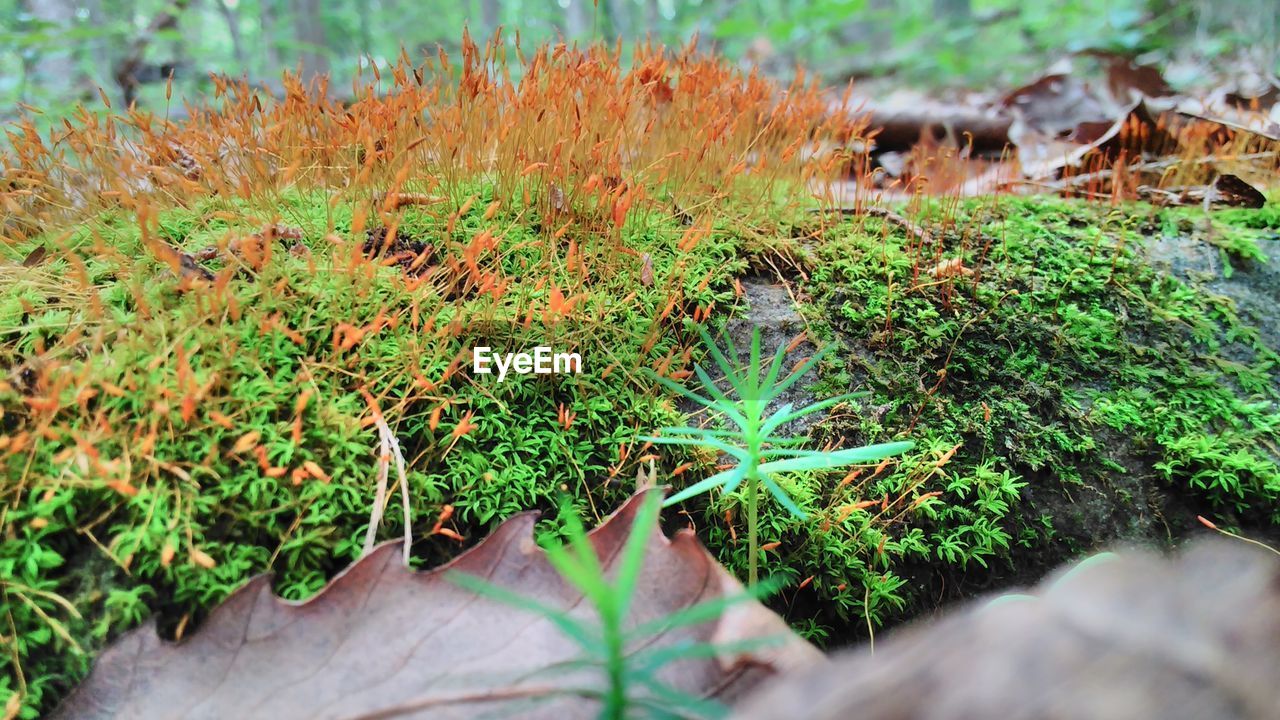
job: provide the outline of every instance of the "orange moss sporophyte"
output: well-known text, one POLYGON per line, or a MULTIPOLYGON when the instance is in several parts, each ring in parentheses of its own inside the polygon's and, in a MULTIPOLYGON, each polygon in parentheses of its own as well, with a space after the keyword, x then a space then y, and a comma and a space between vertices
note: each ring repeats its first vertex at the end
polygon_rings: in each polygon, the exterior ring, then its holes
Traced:
POLYGON ((416 551, 437 559, 502 518, 532 506, 555 507, 565 491, 596 515, 630 489, 621 479, 656 461, 695 475, 690 456, 633 446, 636 433, 674 419, 669 396, 640 371, 655 366, 665 378, 687 378, 693 357, 689 324, 713 321, 734 302, 732 276, 743 268, 738 244, 813 198, 808 184, 843 169, 822 151, 850 134, 847 120, 828 117, 824 95, 804 77, 784 89, 691 47, 673 51, 642 45, 624 65, 620 48, 546 46, 509 65, 497 47, 464 39, 461 57, 398 62, 359 79, 347 101, 286 75, 281 96, 271 99, 243 81, 214 76, 212 99, 188 105, 180 122, 133 108, 80 109, 45 137, 27 120, 9 129, 0 190, 4 297, 0 297, 0 457, 4 561, 13 561, 15 583, 40 590, 4 607, 30 645, 18 651, 6 675, 32 707, 46 706, 88 662, 62 635, 89 649, 161 604, 181 609, 179 628, 255 572, 273 570, 285 597, 304 598, 361 551, 363 536, 399 537, 413 529, 416 551), (592 359, 581 374, 482 386, 464 370, 475 345, 531 347, 543 338, 592 359), (403 502, 413 518, 369 519, 386 434, 399 439, 407 477, 380 500, 403 502), (84 617, 66 611, 65 595, 84 617))
MULTIPOLYGON (((104 121, 86 112, 53 140, 59 151, 53 153, 32 129, 10 135, 24 169, 45 177, 69 149, 76 157, 77 175, 113 193, 114 202, 129 204, 170 190, 238 195, 267 193, 300 182, 353 189, 379 187, 387 200, 414 187, 431 194, 468 171, 483 170, 500 179, 500 195, 523 194, 526 179, 556 185, 564 195, 592 195, 611 223, 620 226, 654 178, 682 186, 716 187, 751 168, 757 174, 778 173, 782 164, 793 163, 797 144, 823 123, 823 102, 814 88, 798 84, 779 97, 768 83, 686 50, 670 59, 654 48, 641 48, 632 71, 621 72, 618 55, 602 48, 543 48, 532 55, 518 84, 510 82, 507 69, 466 39, 460 77, 455 84, 444 59, 411 67, 403 57, 393 72, 394 88, 375 95, 373 84, 356 88, 356 101, 345 107, 288 78, 283 101, 265 108, 259 96, 244 84, 216 77, 217 108, 191 108, 191 120, 180 126, 137 111, 104 121), (127 151, 115 140, 127 133, 141 136, 127 151), (779 153, 766 165, 770 145, 779 153), (439 175, 423 171, 439 165, 439 175)), ((485 214, 491 220, 503 200, 489 200, 485 214)), ((469 198, 456 215, 465 215, 476 198, 469 198)))

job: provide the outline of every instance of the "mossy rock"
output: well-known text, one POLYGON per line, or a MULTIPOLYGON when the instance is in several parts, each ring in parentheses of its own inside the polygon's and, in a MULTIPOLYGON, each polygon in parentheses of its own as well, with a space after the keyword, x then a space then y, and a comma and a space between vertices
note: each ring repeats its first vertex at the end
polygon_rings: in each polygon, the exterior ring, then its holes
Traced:
MULTIPOLYGON (((544 231, 536 208, 511 207, 485 218, 491 188, 476 185, 474 209, 450 229, 430 214, 405 211, 399 233, 459 263, 491 223, 507 228, 484 261, 509 281, 499 302, 473 302, 479 289, 460 283, 425 300, 403 262, 357 263, 366 237, 351 232, 352 210, 318 194, 289 194, 273 209, 216 200, 161 214, 153 231, 187 253, 277 222, 300 229, 300 249, 281 247, 267 264, 241 268, 226 254, 207 262, 215 289, 188 286, 149 251, 135 222, 113 215, 73 231, 66 247, 111 249, 15 269, 0 302, 0 357, 9 370, 2 433, 38 431, 49 383, 66 376, 50 435, 5 459, 6 489, 20 499, 6 511, 0 557, 6 613, 32 706, 48 706, 76 680, 105 639, 157 613, 171 634, 190 632, 204 612, 250 575, 272 569, 283 596, 304 598, 360 553, 370 516, 377 461, 368 405, 377 404, 405 448, 417 561, 436 565, 521 509, 546 509, 543 534, 555 534, 561 506, 592 520, 618 506, 647 452, 635 437, 679 418, 675 401, 637 369, 677 370, 698 356, 689 324, 718 302, 712 324, 729 323, 735 277, 781 266, 765 261, 781 250, 806 273, 791 284, 812 340, 839 343, 808 392, 819 398, 862 388, 872 395, 808 429, 813 442, 847 446, 903 438, 917 440, 914 453, 883 466, 781 479, 810 517, 802 521, 765 502, 762 568, 792 581, 773 604, 813 639, 841 644, 973 592, 1033 579, 1049 565, 1119 539, 1164 544, 1195 531, 1197 514, 1266 538, 1279 528, 1277 349, 1250 307, 1219 295, 1276 254, 1271 210, 1223 213, 1207 225, 1196 213, 1037 199, 928 206, 918 220, 934 238, 926 244, 881 219, 784 212, 766 232, 723 224, 692 251, 678 249, 684 221, 658 213, 609 237, 571 237, 591 272, 579 278, 544 231), (583 375, 483 384, 457 368, 459 355, 475 345, 546 345, 549 332, 587 358, 583 375), (1201 279, 1148 254, 1169 236, 1223 250, 1234 274, 1201 279), (581 312, 560 319, 546 313, 553 287, 577 298, 581 312), (60 376, 32 366, 41 348, 60 348, 60 376), (449 505, 448 528, 467 542, 431 532, 449 505)), ((691 524, 726 566, 746 575, 745 521, 734 498, 703 497, 667 512, 668 525, 691 524)), ((655 458, 662 480, 682 485, 712 473, 712 456, 665 454, 655 458)), ((405 530, 393 505, 376 534, 400 538, 405 530)), ((8 252, 19 261, 51 234, 8 252)), ((18 687, 13 664, 0 689, 18 687)))
MULTIPOLYGON (((1198 212, 1134 205, 1112 208, 1040 198, 1028 200, 973 201, 947 210, 929 204, 919 215, 929 241, 878 218, 857 219, 816 234, 811 226, 796 235, 821 237, 808 251, 807 276, 793 284, 812 328, 840 342, 846 351, 821 382, 821 396, 863 388, 872 393, 862 406, 835 415, 814 432, 816 444, 855 445, 888 437, 912 437, 919 453, 878 473, 807 479, 794 485, 823 533, 774 512, 762 543, 781 542, 779 562, 799 586, 779 607, 818 636, 842 642, 865 635, 864 614, 889 625, 978 592, 1031 582, 1059 562, 1118 542, 1167 546, 1203 529, 1198 514, 1262 538, 1280 538, 1280 365, 1272 310, 1280 245, 1273 230, 1252 228, 1267 211, 1235 211, 1214 219, 1198 212), (1213 261, 1199 276, 1171 263, 1171 241, 1183 256, 1200 249, 1213 261)), ((725 531, 710 524, 708 542, 737 567, 744 559, 725 531)))

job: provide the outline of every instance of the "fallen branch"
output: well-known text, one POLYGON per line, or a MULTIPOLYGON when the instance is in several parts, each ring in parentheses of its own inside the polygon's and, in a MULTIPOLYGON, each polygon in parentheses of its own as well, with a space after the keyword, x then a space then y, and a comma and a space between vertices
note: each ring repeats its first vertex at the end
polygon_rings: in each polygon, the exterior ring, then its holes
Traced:
POLYGON ((1271 128, 1263 129, 1246 125, 1222 118, 1218 118, 1179 109, 1178 114, 1190 118, 1220 125, 1229 129, 1250 134, 1276 142, 1280 142, 1280 128, 1273 123, 1271 127, 1278 127, 1274 132, 1271 128))
POLYGON ((875 135, 876 149, 880 151, 904 151, 913 148, 926 133, 938 140, 946 138, 953 140, 960 147, 970 147, 974 153, 1000 153, 1011 143, 1009 131, 1013 121, 1008 117, 994 116, 969 109, 957 109, 953 111, 936 114, 909 111, 901 112, 874 110, 869 114, 868 129, 879 132, 875 135))
MULTIPOLYGON (((1196 158, 1170 158, 1131 165, 1126 169, 1130 173, 1136 173, 1161 171, 1181 165, 1211 165, 1230 162, 1248 162, 1258 160, 1276 159, 1278 153, 1273 151, 1221 156, 1208 156, 1196 158)), ((1115 173, 1113 169, 1107 168, 1098 171, 1066 177, 1060 180, 1050 182, 1023 180, 1013 180, 1012 184, 1025 185, 1057 190, 1062 190, 1090 184, 1096 181, 1110 180, 1115 173)))
POLYGON ((865 123, 867 133, 874 133, 875 151, 910 151, 925 135, 937 140, 951 139, 957 147, 968 147, 976 154, 999 154, 1011 143, 1010 132, 1012 121, 1010 115, 971 106, 947 103, 912 94, 885 101, 864 97, 849 98, 847 102, 833 102, 832 112, 842 113, 852 121, 865 123))

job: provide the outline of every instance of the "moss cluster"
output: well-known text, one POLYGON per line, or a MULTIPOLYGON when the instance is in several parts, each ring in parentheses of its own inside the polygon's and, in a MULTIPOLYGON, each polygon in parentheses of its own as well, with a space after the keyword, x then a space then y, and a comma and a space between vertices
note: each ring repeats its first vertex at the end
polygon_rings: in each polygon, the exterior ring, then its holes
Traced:
MULTIPOLYGON (((1114 209, 1041 199, 926 208, 929 242, 877 218, 806 222, 792 234, 817 240, 803 249, 780 228, 720 226, 694 248, 679 248, 687 229, 679 214, 649 213, 608 237, 547 234, 536 206, 495 207, 490 187, 479 185, 458 192, 456 223, 414 207, 403 211, 398 236, 429 247, 432 266, 465 268, 469 261, 506 280, 500 291, 447 282, 425 291, 405 264, 363 262, 364 236, 352 237, 352 210, 319 194, 287 194, 272 208, 216 199, 166 212, 149 224, 115 214, 11 249, 0 313, 0 357, 11 372, 1 392, 5 505, 0 560, 4 591, 0 633, 14 642, 0 691, 24 688, 27 715, 52 702, 79 677, 104 640, 159 611, 166 630, 177 635, 253 573, 274 570, 281 595, 303 599, 360 553, 371 510, 378 459, 370 405, 376 405, 400 439, 407 462, 416 557, 431 565, 453 555, 503 518, 567 497, 591 521, 617 507, 646 451, 634 438, 677 419, 671 400, 636 370, 683 368, 690 358, 688 316, 728 299, 752 249, 784 246, 809 267, 797 289, 814 334, 841 345, 814 392, 872 391, 862 406, 839 408, 813 431, 813 442, 848 446, 908 437, 918 442, 911 456, 875 467, 782 479, 810 516, 804 522, 765 502, 763 569, 793 580, 774 605, 811 638, 841 641, 952 597, 1033 575, 1048 564, 1113 538, 1169 538, 1188 532, 1197 513, 1250 529, 1280 526, 1277 354, 1227 300, 1154 268, 1145 251, 1150 236, 1192 224, 1179 210, 1114 209), (189 252, 256 232, 271 222, 299 229, 302 239, 254 267, 240 267, 226 249, 207 263, 211 286, 186 286, 149 248, 150 234, 189 252), (510 378, 503 386, 478 382, 457 365, 474 345, 515 348, 538 344, 577 349, 589 360, 582 376, 510 378), (43 264, 16 265, 42 242, 59 249, 43 264), (551 312, 556 294, 576 310, 551 312), (447 533, 432 533, 448 504, 447 533), (492 227, 496 245, 475 244, 492 227)), ((733 571, 746 573, 745 521, 733 500, 712 497, 684 504, 705 542, 733 571)), ((1275 211, 1223 213, 1215 225, 1240 263, 1256 262, 1275 211)), ((677 485, 711 472, 711 458, 657 457, 666 472, 693 459, 677 485)), ((404 529, 393 506, 378 529, 378 538, 400 538, 404 529)))
MULTIPOLYGON (((676 419, 672 404, 638 368, 681 364, 682 316, 725 298, 736 264, 733 238, 714 231, 693 254, 677 249, 686 227, 671 216, 632 221, 614 237, 547 239, 535 208, 493 212, 488 187, 478 185, 455 200, 465 211, 453 221, 412 207, 403 212, 397 238, 429 246, 431 272, 416 276, 369 245, 350 231, 351 211, 320 194, 289 194, 269 209, 215 199, 164 212, 152 224, 115 214, 7 250, 13 262, 0 311, 0 355, 9 372, 0 392, 4 506, 0 542, 1 630, 10 649, 0 695, 22 688, 28 714, 54 700, 79 678, 102 642, 158 610, 164 630, 178 635, 250 575, 275 572, 277 592, 289 599, 305 598, 360 554, 373 507, 379 458, 373 404, 398 436, 405 459, 416 556, 437 565, 519 510, 559 508, 562 495, 594 523, 632 491, 638 432, 676 419), (542 344, 586 357, 582 374, 510 376, 502 385, 471 376, 466 354, 479 344, 512 351, 542 344), (202 264, 212 278, 188 283, 148 247, 147 233, 191 255, 219 243, 224 249, 202 264), (253 266, 227 244, 261 234, 265 224, 289 228, 265 261, 253 266), (440 270, 471 263, 506 281, 500 291, 479 289, 440 270), (44 243, 52 249, 45 262, 22 268, 16 262, 44 243), (476 244, 490 228, 500 228, 489 246, 476 244)), ((394 472, 378 539, 404 536, 394 472)))
MULTIPOLYGON (((1029 580, 1058 562, 1114 541, 1167 543, 1198 529, 1196 514, 1270 536, 1280 527, 1280 368, 1275 348, 1227 297, 1161 269, 1150 253, 1154 240, 1181 232, 1191 244, 1232 239, 1234 263, 1253 264, 1264 258, 1260 243, 1276 243, 1274 234, 1248 228, 1270 226, 1266 210, 1224 213, 1204 227, 1202 213, 1134 205, 1113 209, 1041 198, 927 207, 919 214, 927 239, 874 217, 796 234, 821 238, 809 253, 808 278, 799 285, 811 327, 844 345, 845 355, 824 379, 826 395, 859 386, 872 392, 864 406, 837 413, 816 430, 816 441, 849 446, 910 436, 918 451, 900 463, 847 476, 796 478, 792 490, 816 519, 800 524, 775 507, 765 521, 762 543, 781 543, 767 567, 794 580, 778 608, 814 637, 845 641, 862 633, 867 615, 876 623, 899 621, 948 599, 1029 580)), ((722 504, 706 513, 708 542, 732 568, 745 567, 744 551, 718 517, 722 504)))

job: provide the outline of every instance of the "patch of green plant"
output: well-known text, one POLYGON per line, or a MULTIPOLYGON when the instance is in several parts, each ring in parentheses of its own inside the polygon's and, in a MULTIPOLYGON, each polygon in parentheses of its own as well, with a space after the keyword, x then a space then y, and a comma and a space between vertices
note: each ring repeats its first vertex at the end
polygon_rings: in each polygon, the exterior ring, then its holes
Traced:
POLYGON ((1228 212, 1244 212, 1249 214, 1230 216, 1226 219, 1214 216, 1207 216, 1191 210, 1171 210, 1164 213, 1164 232, 1171 235, 1182 234, 1192 235, 1218 249, 1224 278, 1231 279, 1236 264, 1246 265, 1267 262, 1267 254, 1261 246, 1262 242, 1275 241, 1275 233, 1267 231, 1266 208, 1262 210, 1232 210, 1228 212))
MULTIPOLYGON (((7 640, 0 694, 21 692, 24 718, 46 709, 84 673, 94 653, 111 637, 158 612, 165 634, 181 634, 248 577, 271 570, 282 597, 304 599, 360 554, 372 511, 378 457, 370 406, 376 406, 401 442, 408 465, 408 498, 393 485, 376 538, 402 537, 406 530, 394 506, 408 502, 418 561, 436 565, 510 515, 570 496, 576 512, 598 518, 630 493, 627 451, 638 431, 676 418, 665 391, 637 371, 679 357, 685 340, 679 320, 690 309, 722 301, 736 264, 733 236, 715 231, 691 253, 677 248, 685 229, 675 217, 631 222, 614 237, 568 237, 551 242, 534 207, 487 214, 488 186, 462 189, 479 200, 448 230, 446 218, 413 207, 402 212, 401 236, 430 245, 438 272, 424 281, 395 264, 365 261, 362 236, 351 235, 352 210, 319 192, 286 194, 269 206, 215 198, 165 212, 146 225, 115 210, 60 237, 58 232, 3 251, 13 260, 0 301, 0 363, 7 369, 0 387, 0 494, 0 588, 0 634, 7 640), (584 355, 582 374, 511 376, 502 385, 471 376, 466 354, 478 344, 511 351, 547 345, 584 355), (301 241, 276 245, 267 261, 256 268, 226 247, 271 223, 297 227, 301 241), (156 239, 189 253, 220 244, 223 250, 203 263, 215 280, 190 284, 151 249, 156 239), (447 274, 470 260, 507 282, 502 292, 483 291, 447 274), (17 263, 42 242, 52 251, 45 262, 26 269, 17 263), (577 242, 582 274, 565 262, 568 241, 577 242), (493 244, 477 254, 476 237, 493 231, 493 244), (85 581, 87 566, 101 573, 101 581, 85 581), (550 307, 555 292, 565 299, 557 312, 550 307)), ((556 533, 564 516, 543 523, 542 533, 556 533)))
POLYGON ((1272 230, 1280 229, 1280 204, 1274 194, 1263 208, 1253 209, 1234 208, 1217 211, 1215 217, 1226 224, 1245 228, 1272 230))
MULTIPOLYGON (((809 287, 819 304, 838 311, 832 327, 850 347, 850 373, 867 376, 876 415, 847 421, 840 432, 875 434, 907 426, 941 448, 956 448, 928 488, 941 493, 929 516, 907 521, 894 533, 903 538, 919 531, 928 556, 954 566, 1006 554, 1009 538, 1028 530, 1043 537, 1023 489, 1029 483, 1068 495, 1091 495, 1096 487, 1123 499, 1117 476, 1143 471, 1121 465, 1111 454, 1122 437, 1142 465, 1160 477, 1159 491, 1191 499, 1201 509, 1259 523, 1280 524, 1275 508, 1280 489, 1274 446, 1277 426, 1276 356, 1228 305, 1152 268, 1143 253, 1144 239, 1135 228, 1148 210, 1127 207, 1110 213, 1085 205, 1039 199, 988 206, 974 201, 947 216, 936 245, 921 247, 874 219, 820 248, 809 287), (1227 360, 1228 351, 1246 347, 1252 361, 1227 360)), ((1098 537, 1049 538, 1061 550, 1098 541, 1098 537)), ((896 473, 911 473, 906 463, 896 473)))
MULTIPOLYGON (((786 489, 810 517, 805 522, 768 506, 761 511, 759 542, 770 551, 765 567, 788 578, 794 590, 774 605, 811 637, 846 639, 860 628, 903 619, 919 608, 978 591, 989 582, 1021 582, 1070 557, 1117 538, 1157 542, 1194 530, 1197 512, 1251 528, 1280 526, 1280 479, 1274 446, 1280 424, 1276 355, 1222 298, 1157 271, 1146 257, 1143 228, 1181 221, 1180 211, 1131 206, 1114 209, 1041 198, 960 203, 959 207, 926 202, 917 218, 936 240, 928 245, 877 218, 856 218, 822 232, 808 263, 808 279, 797 287, 811 331, 845 348, 813 389, 820 398, 862 388, 870 396, 813 428, 811 442, 836 446, 910 433, 917 447, 894 463, 856 468, 844 477, 803 478, 786 489)), ((709 546, 737 572, 750 565, 733 517, 727 524, 722 505, 707 503, 697 515, 709 546)))
MULTIPOLYGON (((269 204, 214 198, 145 221, 114 210, 83 225, 2 249, 0 308, 0 493, 0 631, 8 651, 0 694, 21 692, 24 717, 34 717, 74 684, 106 640, 157 612, 168 635, 189 632, 204 612, 251 575, 270 569, 284 597, 304 598, 360 554, 371 514, 378 460, 370 406, 377 406, 405 450, 416 561, 434 565, 518 510, 572 504, 539 528, 543 539, 570 532, 574 518, 601 516, 631 492, 640 432, 677 422, 679 392, 639 371, 649 366, 665 377, 694 358, 685 317, 731 297, 727 289, 748 252, 777 252, 783 231, 718 222, 692 252, 678 246, 687 229, 678 218, 655 212, 629 221, 613 235, 553 235, 537 204, 490 210, 493 188, 477 182, 455 188, 455 207, 476 198, 457 218, 411 206, 400 213, 400 235, 430 247, 429 278, 412 275, 393 257, 367 263, 350 207, 321 193, 287 192, 269 204), (464 353, 478 344, 515 351, 538 343, 583 352, 581 376, 515 376, 498 386, 469 377, 464 353), (227 243, 276 222, 302 230, 298 246, 280 245, 260 268, 231 253, 227 243), (189 253, 221 247, 205 265, 215 280, 191 285, 153 250, 157 239, 189 253), (468 262, 505 283, 499 292, 467 281, 468 262), (42 243, 51 251, 44 263, 20 265, 42 243)), ((892 462, 858 462, 845 474, 798 472, 770 478, 803 517, 779 503, 748 509, 745 539, 741 505, 702 495, 681 502, 709 548, 733 571, 747 576, 756 562, 794 588, 773 602, 811 639, 840 641, 952 596, 1088 549, 1099 536, 1180 532, 1180 517, 1156 512, 1186 506, 1226 524, 1277 526, 1277 356, 1225 300, 1153 269, 1142 253, 1142 228, 1189 220, 1186 211, 1091 206, 1039 199, 926 207, 920 217, 937 240, 929 246, 876 218, 858 218, 817 231, 802 296, 813 335, 841 348, 823 360, 818 405, 832 412, 807 438, 817 447, 849 447, 909 434, 917 447, 892 462), (869 393, 847 408, 837 400, 852 388, 869 393), (1180 499, 1168 507, 1149 503, 1152 492, 1180 499)), ((706 461, 709 433, 699 430, 665 462, 706 461)), ((403 537, 401 514, 391 509, 376 530, 377 538, 403 537)), ((1235 229, 1261 220, 1267 209, 1214 215, 1235 229)), ((406 502, 393 485, 387 503, 406 502)))

